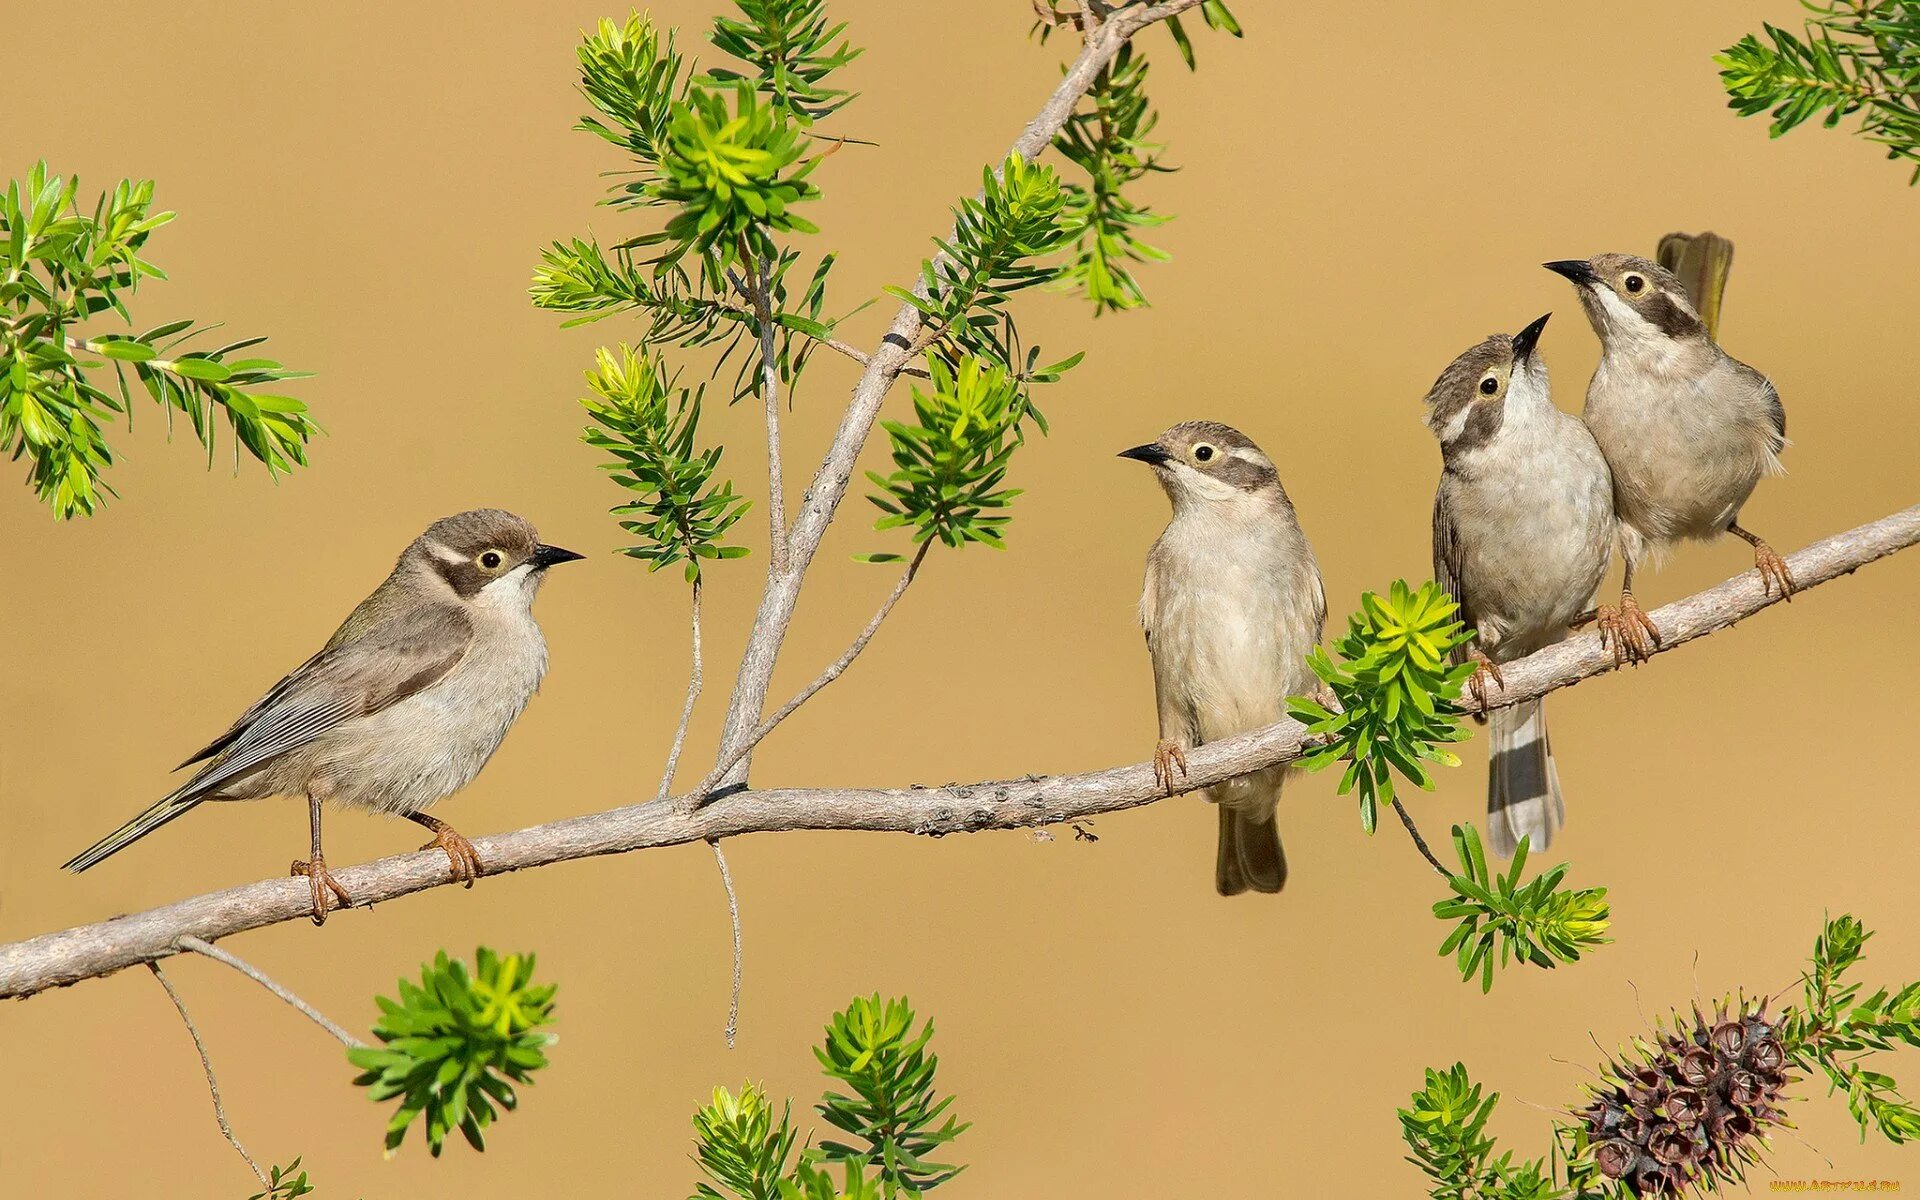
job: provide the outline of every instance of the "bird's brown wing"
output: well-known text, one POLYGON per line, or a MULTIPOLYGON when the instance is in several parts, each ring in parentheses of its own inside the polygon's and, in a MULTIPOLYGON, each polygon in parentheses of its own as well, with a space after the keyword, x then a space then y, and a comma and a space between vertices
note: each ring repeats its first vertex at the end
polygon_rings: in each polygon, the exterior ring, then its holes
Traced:
MULTIPOLYGON (((1460 547, 1454 523, 1446 502, 1446 481, 1444 475, 1440 486, 1436 491, 1432 519, 1433 557, 1434 579, 1458 608, 1458 619, 1470 629, 1475 627, 1475 619, 1469 608, 1461 583, 1460 547)), ((1456 650, 1453 655, 1455 663, 1464 661, 1464 651, 1456 650)))
POLYGON ((322 651, 282 681, 209 749, 213 759, 182 789, 182 796, 209 795, 225 784, 298 747, 304 746, 345 721, 372 715, 437 683, 462 659, 472 642, 472 624, 458 607, 426 606, 381 622, 356 639, 322 651))

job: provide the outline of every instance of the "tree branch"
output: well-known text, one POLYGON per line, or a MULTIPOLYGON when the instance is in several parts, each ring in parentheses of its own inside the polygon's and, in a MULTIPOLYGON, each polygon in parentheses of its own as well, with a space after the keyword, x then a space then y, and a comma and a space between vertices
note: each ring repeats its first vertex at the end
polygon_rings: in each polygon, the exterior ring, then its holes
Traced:
MULTIPOLYGON (((905 303, 867 362, 833 439, 792 523, 785 570, 770 571, 748 644, 743 653, 720 742, 720 757, 738 754, 759 724, 775 664, 789 627, 805 575, 845 494, 886 394, 911 357, 921 326, 919 310, 905 303)), ((1085 45, 1037 115, 1014 142, 1009 153, 1031 160, 1049 146, 1100 72, 1139 30, 1197 6, 1202 0, 1166 0, 1162 3, 1131 5, 1117 11, 1087 38, 1085 45)), ((743 783, 750 765, 750 754, 740 754, 722 784, 743 783)), ((933 262, 937 276, 947 257, 940 254, 933 262)), ((924 277, 915 288, 924 295, 924 277)))
MULTIPOLYGON (((689 814, 674 800, 654 801, 477 839, 489 875, 576 859, 755 833, 808 829, 892 831, 932 836, 1066 823, 1164 800, 1150 761, 1087 773, 936 787, 789 789, 739 792, 689 814)), ((150 910, 0 946, 0 999, 24 997, 176 954, 188 936, 212 941, 247 930, 311 917, 311 892, 302 878, 276 878, 226 889, 150 910)), ((1920 542, 1920 505, 1809 545, 1787 557, 1801 593, 1920 542)), ((1751 570, 1651 613, 1663 636, 1660 654, 1732 625, 1778 602, 1751 570)), ((1489 710, 1532 699, 1618 668, 1596 632, 1587 632, 1502 667, 1506 683, 1485 706, 1489 710)), ((1296 760, 1305 750, 1305 727, 1289 720, 1189 751, 1186 787, 1195 791, 1248 772, 1296 760)), ((444 853, 420 851, 334 871, 362 907, 450 883, 444 853)), ((1462 706, 1471 712, 1481 707, 1467 697, 1462 706)))
POLYGON ((670 795, 672 783, 684 745, 691 718, 703 686, 702 599, 702 578, 697 575, 691 586, 690 620, 691 634, 691 662, 689 682, 683 706, 656 798, 664 800, 670 795))
POLYGON ((767 438, 769 542, 769 575, 786 572, 788 557, 788 533, 786 520, 778 387, 779 378, 775 325, 772 310, 772 263, 763 262, 754 267, 749 259, 749 267, 757 272, 748 294, 755 313, 761 362, 761 387, 767 438))
POLYGON ((199 954, 228 966, 246 976, 314 1022, 330 1035, 349 1048, 364 1048, 367 1044, 346 1031, 296 994, 287 989, 247 962, 197 937, 183 936, 179 941, 179 948, 199 954))

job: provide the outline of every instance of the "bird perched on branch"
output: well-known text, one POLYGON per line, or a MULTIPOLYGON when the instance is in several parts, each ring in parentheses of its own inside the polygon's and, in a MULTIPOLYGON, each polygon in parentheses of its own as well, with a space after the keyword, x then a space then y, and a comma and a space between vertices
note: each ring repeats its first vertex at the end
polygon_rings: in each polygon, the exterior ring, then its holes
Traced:
MULTIPOLYGON (((1432 509, 1434 576, 1459 607, 1460 619, 1477 635, 1471 654, 1481 665, 1469 684, 1484 704, 1487 678, 1500 684, 1499 665, 1563 640, 1590 603, 1606 571, 1616 531, 1609 469, 1597 443, 1581 420, 1555 408, 1537 343, 1549 317, 1543 316, 1514 335, 1496 334, 1458 356, 1441 374, 1425 398, 1427 424, 1440 442, 1444 465, 1432 509)), ((1533 699, 1492 713, 1487 826, 1491 846, 1510 858, 1522 836, 1535 851, 1547 847, 1565 820, 1563 796, 1548 737, 1543 701, 1533 699)))
POLYGON ((423 810, 466 786, 481 770, 542 681, 548 649, 530 609, 548 568, 583 556, 539 541, 532 524, 508 512, 483 508, 437 520, 401 554, 390 576, 352 612, 324 648, 273 687, 225 732, 181 765, 206 763, 188 782, 64 865, 75 873, 87 869, 208 800, 247 800, 279 795, 303 796, 310 807, 311 857, 293 864, 292 873, 309 879, 315 924, 324 923, 330 896, 350 907, 351 897, 327 869, 322 847, 321 812, 326 802, 402 815, 435 833, 425 847, 445 850, 453 877, 470 886, 483 868, 471 842, 423 810))
MULTIPOLYGON (((1155 756, 1156 774, 1169 795, 1175 792, 1174 772, 1185 775, 1187 749, 1279 721, 1289 695, 1313 694, 1319 682, 1305 660, 1322 635, 1327 605, 1317 565, 1272 461, 1247 436, 1225 425, 1197 420, 1169 428, 1157 441, 1123 451, 1120 456, 1149 464, 1172 503, 1173 517, 1149 554, 1140 611, 1154 670, 1160 738, 1155 756)), ((1275 821, 1276 806, 1286 767, 1259 770, 1208 788, 1208 798, 1218 806, 1219 835, 1215 882, 1221 894, 1280 891, 1288 872, 1275 821)))
MULTIPOLYGON (((1751 544, 1764 586, 1789 597, 1795 586, 1787 564, 1763 539, 1740 526, 1739 512, 1762 477, 1782 471, 1778 456, 1787 444, 1784 408, 1777 392, 1765 375, 1724 353, 1684 284, 1672 272, 1646 259, 1618 253, 1543 264, 1573 283, 1604 352, 1590 383, 1584 416, 1612 471, 1626 573, 1620 607, 1600 611, 1602 629, 1623 657, 1643 660, 1659 640, 1659 632, 1635 601, 1632 589, 1637 566, 1683 539, 1709 540, 1729 531, 1751 544)), ((1702 276, 1714 281, 1707 311, 1718 312, 1718 285, 1725 278, 1725 262, 1702 276)))

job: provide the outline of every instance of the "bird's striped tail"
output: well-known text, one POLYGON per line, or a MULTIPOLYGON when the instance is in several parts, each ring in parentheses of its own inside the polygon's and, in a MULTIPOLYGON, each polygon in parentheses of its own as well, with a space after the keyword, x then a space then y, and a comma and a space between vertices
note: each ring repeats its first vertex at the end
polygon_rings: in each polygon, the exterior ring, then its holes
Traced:
POLYGON ((155 803, 137 816, 64 864, 65 869, 75 873, 87 870, 136 841, 194 808, 204 800, 204 796, 186 796, 184 788, 155 803))
POLYGON ((1489 843, 1500 857, 1511 857, 1521 837, 1528 837, 1530 851, 1546 849, 1566 819, 1558 774, 1553 762, 1542 701, 1534 700, 1497 710, 1492 714, 1487 826, 1489 843))

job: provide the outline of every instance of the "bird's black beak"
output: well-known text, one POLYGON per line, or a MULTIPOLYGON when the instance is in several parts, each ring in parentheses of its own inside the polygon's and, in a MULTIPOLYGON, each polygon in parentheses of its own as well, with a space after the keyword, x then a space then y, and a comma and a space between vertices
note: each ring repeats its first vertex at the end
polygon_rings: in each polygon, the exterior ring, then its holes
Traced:
POLYGON ((1552 314, 1548 313, 1541 316, 1513 336, 1512 343, 1513 358, 1516 362, 1527 360, 1532 356, 1540 337, 1552 314))
POLYGON ((1588 262, 1583 260, 1561 260, 1541 264, 1547 269, 1561 275, 1577 285, 1584 286, 1597 283, 1599 277, 1588 262))
POLYGON ((585 555, 553 545, 538 544, 528 560, 536 570, 542 570, 557 564, 583 559, 585 555))
POLYGON ((1118 457, 1134 460, 1156 466, 1166 464, 1172 456, 1155 444, 1145 444, 1119 452, 1118 457))

